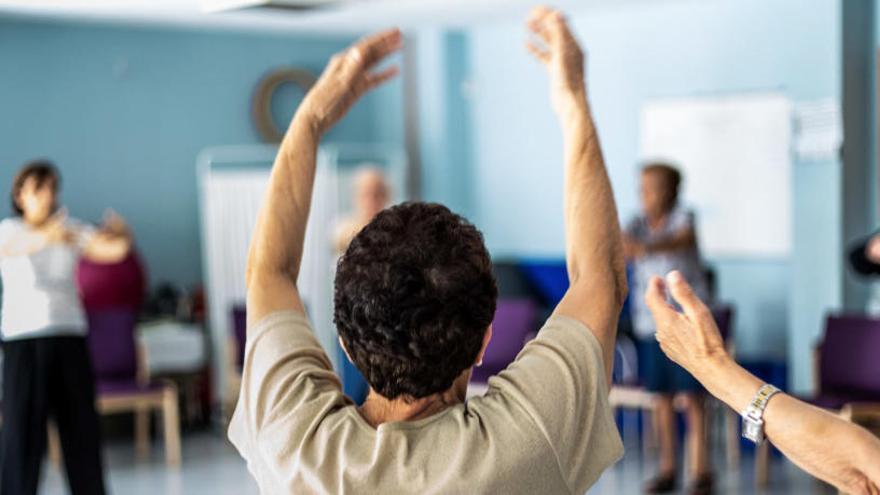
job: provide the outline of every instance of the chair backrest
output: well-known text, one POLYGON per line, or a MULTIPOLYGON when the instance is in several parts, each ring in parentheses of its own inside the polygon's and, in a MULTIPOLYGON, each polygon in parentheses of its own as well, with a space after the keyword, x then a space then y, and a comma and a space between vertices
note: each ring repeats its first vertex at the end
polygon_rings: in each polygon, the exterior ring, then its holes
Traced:
POLYGON ((133 249, 128 256, 119 263, 105 264, 95 263, 83 258, 78 262, 77 277, 78 288, 87 314, 89 326, 88 338, 96 379, 105 380, 134 379, 137 374, 137 353, 134 332, 138 314, 144 299, 145 287, 145 270, 138 254, 133 249))
POLYGON ((847 394, 880 400, 880 335, 880 320, 863 315, 829 315, 826 320, 825 337, 820 349, 820 366, 819 375, 821 392, 826 393, 847 394))
POLYGON ((130 308, 106 308, 87 312, 89 327, 88 341, 95 373, 97 380, 109 380, 132 379, 136 378, 137 372, 137 353, 134 334, 136 319, 136 312, 130 308))
POLYGON ((145 271, 142 261, 133 249, 128 256, 119 263, 105 264, 91 262, 84 258, 79 261, 77 272, 77 282, 83 304, 87 311, 92 311, 107 308, 130 308, 139 311, 143 302, 146 285, 145 271))
POLYGON ((537 309, 533 301, 529 299, 499 299, 493 323, 493 335, 484 355, 482 366, 475 368, 474 376, 477 381, 483 380, 507 367, 516 357, 524 345, 530 333, 535 331, 535 321, 537 313, 537 309))
POLYGON ((233 329, 233 333, 237 346, 237 353, 236 358, 239 369, 243 366, 246 338, 246 308, 244 304, 239 304, 232 307, 233 329))
POLYGON ((568 273, 564 259, 554 259, 540 260, 537 259, 533 260, 525 260, 521 261, 520 266, 523 274, 536 289, 542 297, 544 304, 551 307, 555 307, 565 294, 569 287, 568 273))

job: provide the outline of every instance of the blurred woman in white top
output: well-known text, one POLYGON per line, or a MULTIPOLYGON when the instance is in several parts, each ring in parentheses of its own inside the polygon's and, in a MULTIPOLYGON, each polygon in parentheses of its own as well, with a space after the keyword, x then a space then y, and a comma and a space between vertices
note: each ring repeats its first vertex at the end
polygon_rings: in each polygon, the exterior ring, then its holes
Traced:
POLYGON ((2 434, 0 438, 0 493, 36 495, 42 457, 45 449, 47 420, 51 417, 58 427, 70 491, 74 494, 104 494, 98 418, 94 407, 95 397, 93 373, 86 343, 87 322, 75 282, 76 266, 81 256, 98 263, 116 263, 126 257, 132 245, 128 229, 121 217, 109 211, 99 230, 68 217, 66 211, 59 207, 60 174, 48 161, 35 161, 24 166, 14 178, 10 196, 13 216, 0 221, 0 271, 3 287, 0 327, 4 351, 3 369, 2 434))

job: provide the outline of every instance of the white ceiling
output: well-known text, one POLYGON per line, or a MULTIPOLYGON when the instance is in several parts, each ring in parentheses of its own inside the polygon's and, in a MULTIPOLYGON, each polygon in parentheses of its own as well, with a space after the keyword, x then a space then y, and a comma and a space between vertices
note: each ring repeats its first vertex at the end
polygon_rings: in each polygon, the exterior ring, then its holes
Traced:
MULTIPOLYGON (((530 6, 535 4, 537 0, 344 0, 334 7, 306 10, 251 9, 232 12, 209 13, 201 4, 212 0, 0 0, 0 16, 9 16, 125 23, 266 31, 330 33, 352 33, 393 25, 406 29, 433 26, 465 26, 524 18, 530 6)), ((572 11, 616 9, 639 3, 656 3, 658 0, 556 0, 553 5, 572 11)))

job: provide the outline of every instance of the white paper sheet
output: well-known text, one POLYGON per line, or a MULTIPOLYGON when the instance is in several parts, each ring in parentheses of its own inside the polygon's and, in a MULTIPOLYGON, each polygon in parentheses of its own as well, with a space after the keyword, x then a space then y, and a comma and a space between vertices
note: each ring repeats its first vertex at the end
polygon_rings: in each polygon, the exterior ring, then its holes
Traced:
POLYGON ((717 257, 783 257, 789 254, 791 246, 791 103, 785 95, 778 93, 746 93, 748 94, 658 100, 644 105, 641 117, 641 155, 644 160, 660 159, 669 161, 678 166, 684 175, 683 197, 685 204, 694 208, 697 215, 699 241, 704 254, 717 257))

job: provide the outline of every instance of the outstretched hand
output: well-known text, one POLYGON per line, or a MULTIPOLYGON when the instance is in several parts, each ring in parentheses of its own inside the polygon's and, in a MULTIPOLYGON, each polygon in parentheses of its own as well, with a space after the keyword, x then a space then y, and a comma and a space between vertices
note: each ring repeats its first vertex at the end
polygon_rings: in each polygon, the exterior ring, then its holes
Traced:
POLYGON ((527 40, 526 46, 535 58, 546 66, 550 75, 551 89, 551 97, 554 109, 559 117, 566 118, 574 105, 584 102, 586 94, 584 80, 584 55, 577 41, 571 32, 562 13, 544 6, 538 6, 531 11, 527 24, 529 30, 534 34, 536 39, 527 40))
POLYGON ((389 55, 400 49, 402 45, 402 35, 398 29, 390 29, 363 38, 344 51, 333 56, 319 79, 305 97, 301 109, 319 133, 325 132, 343 117, 358 99, 365 93, 395 76, 400 71, 396 65, 377 72, 371 70, 389 55))
POLYGON ((102 226, 100 230, 104 234, 116 236, 124 236, 128 234, 128 226, 123 217, 114 210, 109 208, 104 211, 102 226))
POLYGON ((727 356, 723 341, 712 314, 708 307, 698 298, 691 287, 678 270, 668 273, 665 283, 660 277, 652 277, 645 295, 645 300, 652 314, 657 327, 656 338, 665 354, 671 359, 689 371, 699 379, 703 372, 727 356), (675 302, 683 308, 683 313, 678 312, 667 302, 666 293, 667 287, 675 302))

